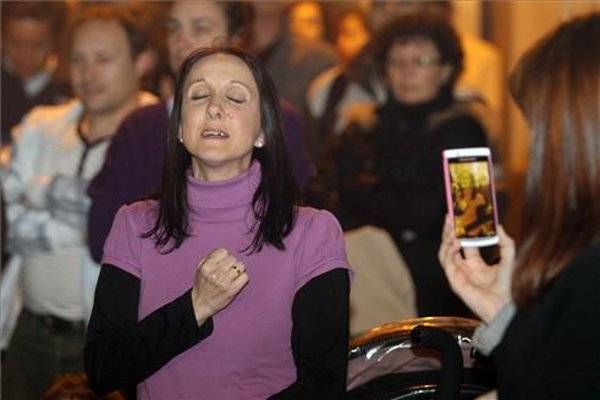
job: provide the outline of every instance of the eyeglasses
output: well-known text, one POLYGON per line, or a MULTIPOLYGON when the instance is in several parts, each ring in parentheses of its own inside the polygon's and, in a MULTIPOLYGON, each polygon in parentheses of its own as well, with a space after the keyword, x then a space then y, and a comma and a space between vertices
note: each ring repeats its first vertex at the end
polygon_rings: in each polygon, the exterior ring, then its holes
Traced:
POLYGON ((396 68, 402 68, 410 66, 415 67, 419 67, 423 68, 440 64, 440 57, 426 54, 424 54, 418 57, 408 59, 392 58, 388 58, 387 63, 389 67, 396 68))

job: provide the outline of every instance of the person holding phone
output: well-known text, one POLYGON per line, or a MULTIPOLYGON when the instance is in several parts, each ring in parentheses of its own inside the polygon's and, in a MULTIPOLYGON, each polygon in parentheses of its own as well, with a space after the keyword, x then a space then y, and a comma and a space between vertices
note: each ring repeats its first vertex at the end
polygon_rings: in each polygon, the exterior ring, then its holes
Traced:
POLYGON ((600 241, 600 79, 600 53, 596 47, 600 37, 600 13, 594 13, 565 23, 543 38, 521 58, 511 76, 511 92, 530 125, 532 138, 522 223, 522 243, 517 255, 513 240, 499 227, 500 263, 495 265, 486 265, 475 248, 462 248, 453 230, 450 216, 446 221, 439 253, 440 262, 453 289, 483 321, 474 340, 484 353, 491 353, 498 369, 498 386, 497 395, 498 399, 585 399, 600 398, 600 241))
POLYGON ((161 193, 157 199, 144 201, 120 208, 107 241, 85 349, 85 364, 91 387, 100 394, 137 385, 138 398, 252 399, 340 398, 344 395, 348 338, 348 267, 341 228, 330 212, 296 206, 297 190, 288 161, 280 120, 279 104, 272 81, 256 57, 235 48, 217 47, 193 52, 184 62, 177 82, 167 144, 167 154, 161 193))

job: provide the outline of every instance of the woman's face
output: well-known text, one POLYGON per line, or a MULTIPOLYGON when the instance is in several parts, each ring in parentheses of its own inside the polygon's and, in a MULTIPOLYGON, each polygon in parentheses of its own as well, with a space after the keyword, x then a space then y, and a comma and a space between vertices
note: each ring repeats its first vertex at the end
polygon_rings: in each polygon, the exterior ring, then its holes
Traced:
POLYGON ((340 21, 339 32, 335 44, 339 54, 343 60, 347 61, 353 58, 364 46, 369 40, 370 34, 361 17, 355 13, 348 13, 340 21))
POLYGON ((438 95, 440 88, 448 81, 453 68, 448 64, 441 64, 439 51, 431 39, 415 39, 404 42, 397 42, 393 44, 388 52, 385 69, 388 84, 396 100, 406 104, 414 105, 424 103, 432 100, 438 95))
POLYGON ((313 1, 303 1, 294 5, 290 12, 288 21, 291 34, 296 37, 302 40, 311 41, 319 40, 323 37, 324 29, 322 10, 319 4, 313 1))
POLYGON ((253 147, 262 147, 265 143, 265 137, 261 130, 260 97, 256 82, 248 66, 237 57, 226 54, 213 54, 197 62, 191 69, 186 79, 183 91, 181 119, 179 131, 180 139, 192 158, 193 175, 198 179, 207 180, 222 180, 234 177, 248 169, 251 162, 253 147))
POLYGON ((187 56, 193 51, 199 48, 212 46, 217 42, 225 43, 228 39, 227 24, 227 17, 222 6, 215 1, 200 1, 180 0, 174 2, 170 10, 167 20, 167 40, 171 70, 176 73, 187 56))

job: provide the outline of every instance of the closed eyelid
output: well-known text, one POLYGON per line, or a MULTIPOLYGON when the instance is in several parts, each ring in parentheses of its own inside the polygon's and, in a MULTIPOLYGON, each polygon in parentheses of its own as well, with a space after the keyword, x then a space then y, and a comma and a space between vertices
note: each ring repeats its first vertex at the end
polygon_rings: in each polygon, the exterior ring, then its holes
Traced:
POLYGON ((210 95, 210 93, 206 92, 191 92, 189 96, 190 99, 194 100, 201 99, 205 99, 209 97, 210 95))
POLYGON ((189 85, 186 91, 187 97, 191 99, 202 99, 210 96, 211 92, 210 88, 203 82, 194 82, 189 85))
POLYGON ((244 101, 248 99, 250 95, 248 91, 241 88, 232 87, 225 91, 225 95, 226 97, 244 101))
POLYGON ((227 100, 231 101, 236 104, 242 104, 246 102, 247 100, 246 98, 241 96, 237 96, 227 95, 226 98, 227 100))
POLYGON ((256 89, 253 88, 242 82, 238 81, 231 81, 229 88, 225 92, 226 97, 232 97, 239 100, 244 101, 250 101, 252 98, 257 96, 256 89))

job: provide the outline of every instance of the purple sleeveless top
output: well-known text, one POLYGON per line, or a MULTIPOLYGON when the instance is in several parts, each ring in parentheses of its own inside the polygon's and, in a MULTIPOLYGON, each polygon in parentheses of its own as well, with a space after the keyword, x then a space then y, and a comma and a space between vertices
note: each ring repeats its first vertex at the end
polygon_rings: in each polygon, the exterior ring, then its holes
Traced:
POLYGON ((309 208, 300 208, 294 229, 284 240, 285 250, 281 251, 271 246, 265 246, 261 252, 249 255, 242 252, 253 239, 249 231, 253 218, 251 207, 252 197, 260 181, 260 163, 254 162, 248 171, 233 179, 216 183, 199 181, 188 175, 188 198, 190 206, 190 230, 192 235, 177 250, 165 255, 159 254, 151 239, 140 238, 140 234, 153 226, 157 204, 153 201, 140 202, 122 208, 117 215, 104 249, 104 263, 112 264, 138 277, 141 282, 139 312, 139 319, 177 298, 192 286, 195 270, 200 260, 214 249, 222 246, 245 264, 250 282, 227 307, 213 316, 214 329, 211 335, 193 347, 173 359, 138 386, 138 398, 241 399, 263 399, 287 387, 296 380, 296 371, 291 348, 292 317, 291 310, 296 291, 311 279, 331 269, 348 266, 341 227, 330 213, 309 208))

